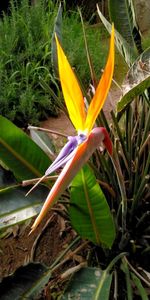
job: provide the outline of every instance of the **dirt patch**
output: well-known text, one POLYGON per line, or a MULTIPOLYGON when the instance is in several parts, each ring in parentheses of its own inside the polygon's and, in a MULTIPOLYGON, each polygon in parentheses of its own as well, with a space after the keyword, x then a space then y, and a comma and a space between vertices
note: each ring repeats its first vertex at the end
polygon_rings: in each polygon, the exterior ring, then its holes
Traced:
POLYGON ((63 218, 57 213, 50 211, 45 218, 38 228, 33 234, 29 235, 31 228, 31 224, 27 226, 25 230, 20 226, 19 232, 15 237, 12 235, 7 238, 1 240, 0 249, 0 279, 13 273, 17 268, 31 261, 41 262, 48 266, 52 264, 66 246, 71 242, 74 237, 74 232, 68 224, 67 222, 64 222, 63 218), (48 223, 44 231, 43 229, 46 223, 48 223))

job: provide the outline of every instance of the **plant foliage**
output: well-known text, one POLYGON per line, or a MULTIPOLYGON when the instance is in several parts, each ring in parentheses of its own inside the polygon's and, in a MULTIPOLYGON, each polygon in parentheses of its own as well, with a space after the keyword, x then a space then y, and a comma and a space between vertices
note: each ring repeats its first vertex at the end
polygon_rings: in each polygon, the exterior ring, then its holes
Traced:
POLYGON ((52 97, 41 88, 39 81, 39 77, 43 78, 48 85, 55 87, 55 82, 51 83, 51 72, 52 72, 50 56, 50 49, 51 41, 49 37, 52 31, 53 22, 55 14, 55 6, 52 7, 46 12, 43 1, 38 1, 37 5, 33 6, 29 6, 28 0, 23 0, 20 5, 13 1, 10 2, 10 15, 4 15, 0 22, 0 80, 1 84, 0 99, 0 113, 16 123, 18 126, 27 126, 28 123, 37 124, 39 119, 45 118, 50 114, 56 115, 57 109, 52 97))
POLYGON ((82 238, 87 238, 96 244, 102 244, 107 247, 111 247, 115 237, 115 230, 114 225, 106 199, 99 185, 96 181, 96 179, 94 175, 90 169, 86 164, 74 179, 71 185, 71 198, 70 202, 71 206, 69 212, 70 217, 72 225, 80 235, 82 238), (76 218, 78 214, 78 219, 76 218))
MULTIPOLYGON (((147 263, 149 260, 149 235, 150 231, 149 218, 150 213, 149 209, 150 163, 150 107, 149 90, 150 86, 149 75, 149 49, 142 53, 139 58, 133 60, 134 56, 128 55, 129 44, 129 40, 116 31, 116 46, 120 44, 119 48, 129 67, 128 78, 124 83, 128 89, 128 96, 124 95, 118 104, 119 113, 111 112, 111 122, 106 120, 103 111, 98 118, 98 124, 106 127, 111 137, 113 144, 113 155, 111 158, 103 149, 103 153, 96 151, 89 162, 90 166, 85 165, 73 180, 70 190, 70 201, 68 204, 68 193, 63 196, 63 202, 73 227, 78 233, 82 237, 90 240, 89 248, 84 250, 83 256, 86 261, 86 265, 81 263, 74 267, 66 271, 69 278, 78 267, 85 267, 76 275, 72 276, 70 283, 63 296, 63 299, 69 299, 70 295, 75 299, 80 295, 84 299, 116 299, 119 294, 120 299, 134 299, 139 295, 143 300, 147 300, 150 286, 149 277, 150 268, 147 263)), ((2 151, 0 155, 0 159, 3 165, 7 165, 14 173, 18 177, 12 158, 11 152, 7 155, 2 151)), ((26 137, 2 117, 2 123, 25 139, 24 147, 29 154, 33 146, 28 141, 26 137)), ((15 133, 6 139, 3 128, 1 136, 3 150, 4 144, 13 145, 14 150, 16 138, 15 133)), ((129 6, 122 7, 124 16, 131 11, 132 5, 131 1, 128 1, 129 6)), ((99 10, 98 12, 100 16, 109 32, 110 24, 103 16, 99 10)), ((131 19, 124 17, 123 20, 119 17, 120 22, 130 21, 130 29, 133 24, 133 15, 131 19)), ((39 165, 38 156, 34 152, 35 165, 39 165)), ((59 267, 66 263, 67 258, 60 262, 59 267)), ((63 278, 60 268, 58 279, 63 278)), ((49 268, 46 274, 51 275, 51 268, 49 268)), ((114 13, 114 23, 116 23, 116 10, 114 13)), ((43 285, 47 282, 47 277, 44 277, 43 285)), ((26 270, 22 269, 23 278, 26 270)), ((21 173, 21 165, 19 160, 19 169, 21 173)), ((0 178, 2 186, 4 181, 0 178)), ((56 262, 53 265, 55 271, 56 262)), ((7 281, 3 280, 2 285, 7 281)), ((39 286, 41 290, 41 280, 39 286)))
MULTIPOLYGON (((47 118, 51 115, 56 116, 62 106, 62 98, 57 81, 52 68, 52 58, 54 53, 53 48, 51 53, 51 44, 54 22, 57 12, 57 4, 52 1, 45 2, 40 0, 34 5, 29 5, 29 0, 24 0, 19 3, 16 1, 10 0, 10 11, 9 15, 4 15, 0 22, 0 81, 1 85, 0 96, 0 114, 8 118, 20 127, 27 127, 28 124, 37 125, 39 121, 47 118)), ((77 12, 64 12, 63 23, 63 31, 65 48, 69 50, 69 56, 73 66, 76 68, 82 80, 89 82, 90 78, 89 70, 85 61, 84 44, 83 38, 81 30, 81 26, 77 12), (74 35, 78 39, 74 45, 74 35), (80 51, 74 51, 76 46, 80 51)), ((99 73, 100 67, 105 58, 106 48, 104 45, 102 55, 97 57, 97 50, 93 45, 93 40, 97 40, 97 46, 100 50, 100 39, 101 33, 98 27, 96 31, 91 28, 87 28, 88 35, 95 59, 95 64, 97 67, 97 73, 99 73)), ((61 22, 60 18, 56 19, 61 22)))

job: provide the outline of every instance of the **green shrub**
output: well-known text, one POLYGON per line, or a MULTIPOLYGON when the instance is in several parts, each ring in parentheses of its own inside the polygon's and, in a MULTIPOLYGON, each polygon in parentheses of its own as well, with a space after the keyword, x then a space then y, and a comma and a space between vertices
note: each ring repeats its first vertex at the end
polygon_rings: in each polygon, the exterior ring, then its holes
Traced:
POLYGON ((37 124, 39 120, 45 118, 50 114, 55 115, 57 112, 57 108, 53 100, 42 88, 39 83, 39 76, 49 85, 52 85, 50 74, 52 72, 50 50, 51 36, 53 28, 53 24, 55 15, 55 8, 45 11, 42 1, 38 1, 38 5, 29 7, 27 0, 23 0, 20 6, 14 6, 13 1, 11 1, 11 15, 9 16, 4 15, 3 19, 0 22, 0 80, 1 84, 0 97, 0 113, 21 126, 26 126, 28 123, 37 124))
MULTIPOLYGON (((41 80, 59 96, 59 92, 52 69, 51 58, 51 39, 57 8, 52 1, 48 2, 47 7, 44 6, 43 1, 39 1, 36 5, 30 7, 27 0, 23 0, 20 5, 14 5, 14 1, 11 1, 10 12, 9 16, 5 15, 0 21, 0 82, 1 86, 0 93, 0 114, 8 118, 19 126, 26 126, 28 123, 36 125, 40 120, 46 118, 50 115, 57 115, 59 103, 61 99, 56 103, 50 92, 41 85, 41 80)), ((64 42, 65 48, 69 50, 68 56, 73 66, 74 66, 82 81, 89 84, 90 79, 90 75, 86 58, 81 24, 78 12, 70 12, 69 14, 65 13, 63 22, 64 38, 64 42)), ((101 31, 97 28, 87 27, 87 38, 89 41, 90 48, 95 64, 95 69, 99 75, 101 66, 103 66, 106 55, 103 55, 103 48, 105 52, 105 47, 100 44, 101 36, 101 31), (101 58, 97 53, 101 53, 101 58)))

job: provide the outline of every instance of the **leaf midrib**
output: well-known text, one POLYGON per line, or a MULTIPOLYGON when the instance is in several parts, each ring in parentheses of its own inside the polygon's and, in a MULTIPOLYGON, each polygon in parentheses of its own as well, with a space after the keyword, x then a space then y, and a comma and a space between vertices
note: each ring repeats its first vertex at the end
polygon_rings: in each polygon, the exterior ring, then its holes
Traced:
POLYGON ((18 160, 26 167, 34 174, 38 177, 41 177, 42 175, 37 169, 26 160, 19 154, 9 145, 3 140, 2 139, 1 137, 0 139, 0 143, 8 150, 9 150, 12 155, 18 160))
POLYGON ((88 195, 87 188, 84 176, 84 172, 82 168, 81 172, 82 176, 83 187, 84 191, 87 204, 89 212, 92 225, 92 226, 94 230, 96 241, 98 245, 100 242, 99 234, 97 228, 95 221, 94 215, 90 204, 90 200, 88 195))

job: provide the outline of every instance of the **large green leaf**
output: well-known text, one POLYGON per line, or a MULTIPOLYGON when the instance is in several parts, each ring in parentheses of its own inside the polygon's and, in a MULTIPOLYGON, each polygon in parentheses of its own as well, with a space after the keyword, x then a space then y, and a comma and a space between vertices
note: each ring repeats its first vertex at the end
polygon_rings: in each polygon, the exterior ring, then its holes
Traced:
POLYGON ((125 93, 124 95, 119 101, 117 105, 117 112, 119 112, 123 110, 128 104, 132 102, 132 101, 136 96, 141 95, 149 86, 150 88, 150 76, 148 76, 148 77, 144 79, 139 83, 136 84, 132 87, 132 89, 131 86, 127 86, 130 87, 131 89, 130 90, 125 93))
POLYGON ((71 222, 76 231, 78 232, 81 237, 86 238, 90 240, 94 243, 98 244, 102 243, 105 247, 111 247, 113 242, 115 238, 115 229, 113 220, 111 215, 110 210, 105 197, 99 185, 96 181, 96 179, 91 169, 86 164, 76 176, 73 181, 71 185, 71 203, 69 211, 71 222))
POLYGON ((61 299, 65 300, 70 299, 74 300, 78 299, 93 300, 108 300, 109 298, 110 291, 112 279, 112 274, 110 273, 112 269, 117 262, 121 258, 125 255, 125 253, 121 253, 115 257, 109 264, 106 269, 102 271, 98 268, 91 268, 87 267, 81 270, 73 276, 67 289, 65 293, 61 299))
POLYGON ((20 223, 29 219, 39 213, 48 192, 48 188, 44 187, 45 186, 40 186, 27 197, 25 197, 26 194, 28 190, 27 188, 17 187, 13 186, 9 186, 0 190, 0 231, 2 231, 11 226, 20 223))
MULTIPOLYGON (((115 28, 115 44, 118 50, 125 60, 129 67, 133 63, 136 57, 136 56, 133 49, 118 31, 115 28)), ((100 10, 98 6, 97 7, 98 14, 102 22, 106 28, 109 33, 111 33, 111 29, 112 27, 111 25, 103 15, 100 10)))
POLYGON ((112 278, 112 274, 109 274, 105 271, 101 271, 100 269, 96 268, 90 268, 88 267, 81 270, 73 276, 73 277, 66 291, 61 299, 65 300, 70 299, 74 300, 78 299, 87 300, 103 300, 101 299, 107 300, 109 299, 110 289, 112 278))
POLYGON ((150 87, 150 48, 148 48, 138 57, 128 72, 122 86, 123 96, 119 101, 117 105, 117 110, 118 112, 122 110, 137 96, 142 94, 146 89, 150 87))
POLYGON ((47 155, 31 140, 29 136, 25 134, 22 130, 17 127, 11 122, 2 116, 0 116, 0 160, 13 172, 15 177, 20 180, 23 180, 35 177, 41 177, 45 172, 45 171, 50 165, 51 161, 47 155))
POLYGON ((37 263, 31 263, 23 267, 20 267, 14 274, 3 279, 3 280, 0 284, 0 299, 3 300, 10 300, 31 299, 35 299, 35 297, 39 296, 41 292, 51 276, 51 270, 49 269, 45 266, 41 264, 37 263))

